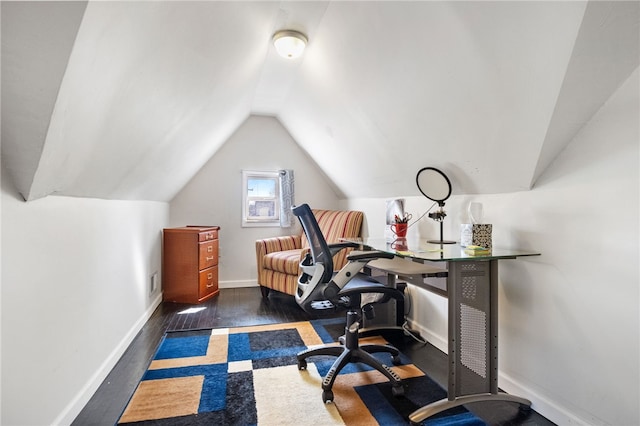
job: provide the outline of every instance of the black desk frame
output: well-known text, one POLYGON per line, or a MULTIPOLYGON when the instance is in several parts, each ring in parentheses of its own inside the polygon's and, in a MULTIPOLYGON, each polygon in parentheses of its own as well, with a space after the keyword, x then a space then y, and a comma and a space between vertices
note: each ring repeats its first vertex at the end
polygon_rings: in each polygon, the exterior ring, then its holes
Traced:
MULTIPOLYGON (((498 391, 498 259, 515 259, 520 256, 538 255, 540 253, 504 250, 494 250, 494 253, 484 256, 466 256, 460 253, 444 255, 417 254, 413 252, 400 252, 375 244, 359 241, 366 247, 371 249, 390 251, 399 256, 422 262, 438 261, 447 263, 446 286, 446 294, 437 293, 448 297, 448 389, 447 398, 427 405, 414 411, 409 417, 410 422, 416 424, 440 412, 459 406, 475 402, 490 401, 505 401, 517 403, 528 409, 531 405, 531 400, 498 391)), ((396 270, 392 273, 403 275, 396 270)), ((428 286, 423 286, 426 290, 431 290, 428 286)))
POLYGON ((498 400, 518 403, 529 408, 532 402, 527 399, 500 392, 498 388, 498 259, 486 261, 475 260, 457 261, 448 261, 447 283, 449 323, 448 330, 448 372, 448 398, 432 403, 413 412, 409 417, 411 423, 419 423, 431 416, 454 407, 475 402, 498 400))

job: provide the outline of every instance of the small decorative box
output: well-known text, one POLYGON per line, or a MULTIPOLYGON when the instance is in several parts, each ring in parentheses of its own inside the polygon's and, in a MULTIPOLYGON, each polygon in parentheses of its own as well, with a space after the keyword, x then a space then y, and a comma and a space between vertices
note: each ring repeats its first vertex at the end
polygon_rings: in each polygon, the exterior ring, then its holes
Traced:
POLYGON ((461 224, 461 246, 465 247, 473 245, 488 248, 486 249, 491 249, 492 245, 492 224, 461 224))

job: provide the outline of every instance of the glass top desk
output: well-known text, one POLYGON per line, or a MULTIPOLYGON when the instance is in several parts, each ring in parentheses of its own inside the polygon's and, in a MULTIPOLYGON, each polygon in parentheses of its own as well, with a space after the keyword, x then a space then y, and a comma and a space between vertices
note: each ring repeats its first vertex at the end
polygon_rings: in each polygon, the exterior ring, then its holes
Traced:
MULTIPOLYGON (((437 293, 448 297, 448 395, 446 399, 434 402, 415 411, 408 417, 412 423, 419 423, 430 416, 457 406, 480 401, 498 400, 514 402, 530 408, 531 402, 526 399, 498 391, 498 260, 503 259, 515 259, 519 257, 541 255, 534 251, 493 248, 489 254, 481 255, 468 255, 459 244, 430 244, 423 241, 399 239, 391 243, 384 239, 376 239, 364 238, 347 240, 360 244, 363 249, 391 252, 397 256, 424 263, 439 262, 446 262, 446 273, 437 276, 446 276, 446 289, 437 293)), ((388 269, 395 274, 402 276, 403 261, 388 269)))

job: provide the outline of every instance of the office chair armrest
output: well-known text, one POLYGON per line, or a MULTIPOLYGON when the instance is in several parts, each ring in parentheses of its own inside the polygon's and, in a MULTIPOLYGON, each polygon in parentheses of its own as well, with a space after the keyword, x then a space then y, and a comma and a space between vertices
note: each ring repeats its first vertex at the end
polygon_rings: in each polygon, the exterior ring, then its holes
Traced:
POLYGON ((348 248, 358 248, 359 246, 358 244, 350 242, 338 242, 340 243, 335 243, 327 244, 331 253, 332 257, 342 250, 348 248))
POLYGON ((382 258, 391 259, 396 256, 392 253, 381 251, 359 251, 357 252, 351 252, 347 257, 347 261, 359 261, 366 260, 367 262, 376 259, 382 258))

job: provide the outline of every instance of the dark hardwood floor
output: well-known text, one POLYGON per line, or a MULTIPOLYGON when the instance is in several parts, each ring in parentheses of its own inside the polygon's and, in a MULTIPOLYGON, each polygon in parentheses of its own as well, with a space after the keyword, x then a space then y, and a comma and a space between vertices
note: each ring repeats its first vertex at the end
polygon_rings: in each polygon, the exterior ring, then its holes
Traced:
MULTIPOLYGON (((305 320, 313 318, 298 307, 293 297, 274 292, 269 295, 269 301, 263 301, 259 288, 222 289, 217 297, 200 305, 190 305, 170 303, 164 303, 159 306, 88 403, 72 424, 77 426, 100 425, 114 425, 120 416, 155 353, 158 344, 164 333, 168 331, 264 324, 305 320), (195 313, 181 314, 185 310, 192 307, 205 309, 195 313)), ((471 404, 466 407, 492 425, 554 425, 533 410, 526 412, 518 408, 517 404, 496 402, 471 404)), ((423 345, 407 337, 391 342, 411 358, 414 363, 439 383, 446 386, 447 374, 447 359, 445 354, 431 345, 423 345)))

